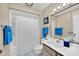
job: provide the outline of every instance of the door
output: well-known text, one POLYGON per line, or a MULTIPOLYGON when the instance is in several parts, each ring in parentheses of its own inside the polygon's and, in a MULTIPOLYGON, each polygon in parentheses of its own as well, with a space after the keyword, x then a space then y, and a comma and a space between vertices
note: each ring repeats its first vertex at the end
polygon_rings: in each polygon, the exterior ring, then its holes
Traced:
POLYGON ((73 18, 73 33, 77 35, 74 37, 74 41, 77 42, 79 42, 79 15, 74 15, 73 18))
POLYGON ((31 15, 27 13, 26 15, 26 13, 18 12, 14 11, 16 12, 12 11, 15 13, 12 14, 13 18, 12 17, 13 22, 12 20, 13 24, 12 22, 13 26, 14 32, 14 38, 15 38, 13 43, 13 47, 14 45, 15 49, 11 51, 17 51, 13 54, 16 55, 22 55, 26 53, 31 51, 37 44, 40 44, 38 43, 39 35, 38 37, 39 33, 39 22, 38 17, 31 14, 31 15), (14 20, 15 20, 15 21, 14 22, 14 20))

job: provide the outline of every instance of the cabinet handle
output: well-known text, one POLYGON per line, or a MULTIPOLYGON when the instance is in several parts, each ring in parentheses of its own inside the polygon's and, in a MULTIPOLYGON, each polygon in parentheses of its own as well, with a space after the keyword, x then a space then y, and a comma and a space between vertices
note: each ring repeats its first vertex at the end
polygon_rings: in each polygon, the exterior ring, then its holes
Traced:
POLYGON ((0 50, 0 55, 2 52, 2 50, 0 50))

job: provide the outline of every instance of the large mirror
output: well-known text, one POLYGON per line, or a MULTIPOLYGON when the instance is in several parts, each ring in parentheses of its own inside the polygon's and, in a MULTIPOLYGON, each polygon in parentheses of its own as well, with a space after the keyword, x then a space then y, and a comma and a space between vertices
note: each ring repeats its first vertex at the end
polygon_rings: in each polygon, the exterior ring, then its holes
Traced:
MULTIPOLYGON (((79 4, 77 4, 63 11, 56 14, 57 15, 53 14, 51 17, 51 22, 52 20, 52 19, 55 20, 55 28, 54 26, 52 26, 53 23, 51 23, 51 27, 51 28, 54 27, 54 31, 56 27, 61 27, 63 28, 63 34, 61 38, 65 39, 66 38, 73 42, 78 43, 79 43, 79 8, 78 10, 79 7, 78 6, 79 4)), ((51 32, 51 37, 53 35, 51 32)), ((52 29, 51 30, 52 33, 52 29)), ((54 33, 54 32, 53 31, 53 33, 54 33)))

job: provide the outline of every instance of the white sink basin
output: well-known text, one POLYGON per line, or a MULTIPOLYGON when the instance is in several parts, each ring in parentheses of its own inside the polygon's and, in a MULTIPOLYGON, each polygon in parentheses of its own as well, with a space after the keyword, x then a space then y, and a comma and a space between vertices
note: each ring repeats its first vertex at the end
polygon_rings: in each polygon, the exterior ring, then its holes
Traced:
POLYGON ((59 40, 58 42, 56 41, 50 40, 52 41, 47 41, 47 43, 53 46, 58 47, 62 47, 63 45, 63 40, 59 40))

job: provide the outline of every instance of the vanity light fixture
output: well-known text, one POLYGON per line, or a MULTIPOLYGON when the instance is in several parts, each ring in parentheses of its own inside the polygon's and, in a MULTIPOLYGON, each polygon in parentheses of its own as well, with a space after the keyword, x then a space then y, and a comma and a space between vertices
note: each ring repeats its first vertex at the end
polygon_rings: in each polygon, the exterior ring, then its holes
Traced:
POLYGON ((52 15, 56 15, 58 13, 70 8, 73 6, 77 5, 79 3, 63 3, 62 5, 57 7, 54 9, 53 8, 53 12, 52 15))

